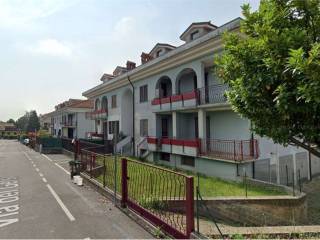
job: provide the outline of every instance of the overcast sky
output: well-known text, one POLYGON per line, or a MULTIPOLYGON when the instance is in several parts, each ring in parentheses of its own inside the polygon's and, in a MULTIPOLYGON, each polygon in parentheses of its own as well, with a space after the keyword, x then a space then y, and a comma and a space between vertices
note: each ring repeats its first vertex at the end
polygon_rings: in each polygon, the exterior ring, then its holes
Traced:
POLYGON ((140 55, 142 51, 149 52, 157 42, 163 42, 175 45, 183 44, 179 39, 180 34, 193 22, 200 21, 209 21, 219 26, 241 15, 240 6, 245 2, 249 2, 255 10, 258 6, 259 0, 122 0, 0 0, 0 120, 16 119, 27 110, 35 109, 39 113, 45 113, 53 110, 55 105, 70 98, 81 98, 82 92, 98 84, 101 76, 104 72, 111 74, 116 65, 125 65, 126 60, 131 60, 140 65, 140 55))

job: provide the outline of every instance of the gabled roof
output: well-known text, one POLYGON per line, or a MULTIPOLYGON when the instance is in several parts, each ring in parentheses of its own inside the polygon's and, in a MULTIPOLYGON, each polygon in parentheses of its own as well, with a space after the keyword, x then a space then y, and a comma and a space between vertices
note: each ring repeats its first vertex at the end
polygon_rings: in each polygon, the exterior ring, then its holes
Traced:
POLYGON ((81 100, 81 102, 77 102, 70 105, 67 107, 74 108, 93 108, 94 105, 92 100, 81 100))
POLYGON ((115 76, 111 74, 104 73, 100 79, 102 81, 113 79, 115 76))
POLYGON ((119 72, 126 72, 127 70, 127 68, 126 67, 118 66, 117 66, 113 72, 113 75, 116 76, 117 76, 119 72))
POLYGON ((174 46, 169 44, 163 43, 157 43, 149 53, 149 55, 151 55, 155 52, 160 48, 166 48, 171 50, 177 48, 174 46))
POLYGON ((201 28, 199 27, 207 28, 209 30, 213 30, 219 27, 217 27, 217 26, 213 24, 209 21, 207 22, 195 22, 190 25, 189 26, 180 36, 180 39, 183 40, 190 31, 195 28, 201 28))

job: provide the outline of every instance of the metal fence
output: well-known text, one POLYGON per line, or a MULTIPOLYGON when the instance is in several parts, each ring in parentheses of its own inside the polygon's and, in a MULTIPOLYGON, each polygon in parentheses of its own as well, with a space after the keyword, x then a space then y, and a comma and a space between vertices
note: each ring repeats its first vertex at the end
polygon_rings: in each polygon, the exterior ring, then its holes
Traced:
POLYGON ((109 192, 115 195, 115 199, 121 200, 122 207, 129 207, 144 218, 157 226, 163 231, 176 238, 188 238, 194 229, 193 194, 193 178, 173 171, 144 163, 124 158, 120 159, 113 155, 107 154, 101 154, 91 151, 91 147, 80 151, 80 158, 82 165, 82 172, 84 172, 90 177, 96 179, 109 192))
POLYGON ((315 176, 320 175, 320 159, 311 154, 307 152, 301 152, 297 153, 281 156, 279 156, 279 160, 273 160, 269 158, 259 160, 255 161, 254 166, 254 178, 260 180, 283 185, 291 186, 293 183, 298 184, 299 179, 303 182, 309 180, 315 176))
POLYGON ((258 142, 256 139, 252 140, 227 140, 209 139, 205 139, 201 141, 201 154, 219 158, 224 159, 241 160, 245 160, 256 159, 259 155, 259 151, 258 142))
POLYGON ((62 144, 62 148, 68 151, 73 152, 75 151, 74 146, 74 142, 72 142, 72 139, 66 138, 61 138, 62 144))
POLYGON ((175 237, 180 238, 184 238, 189 237, 194 228, 193 209, 194 200, 193 177, 189 177, 185 175, 162 168, 147 164, 131 160, 124 159, 122 161, 122 203, 127 205, 150 221, 159 226, 166 232, 175 237), (180 206, 178 212, 176 206, 178 205, 180 206))

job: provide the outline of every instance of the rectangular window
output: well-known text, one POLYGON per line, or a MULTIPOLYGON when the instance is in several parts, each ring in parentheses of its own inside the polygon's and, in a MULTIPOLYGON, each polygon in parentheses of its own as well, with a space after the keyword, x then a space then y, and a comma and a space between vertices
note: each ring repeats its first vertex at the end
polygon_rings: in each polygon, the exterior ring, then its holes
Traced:
POLYGON ((168 153, 161 153, 160 156, 160 160, 165 161, 171 162, 170 161, 170 154, 168 153))
POLYGON ((140 102, 144 102, 148 101, 148 85, 143 85, 145 86, 141 86, 140 89, 140 102))
POLYGON ((140 122, 140 136, 143 137, 149 136, 148 135, 148 119, 141 119, 140 122))
POLYGON ((117 100, 116 102, 117 98, 116 99, 117 96, 116 95, 112 95, 111 104, 111 108, 116 108, 117 106, 117 100))
POLYGON ((199 33, 199 31, 197 30, 193 32, 192 31, 190 38, 191 36, 191 40, 193 40, 198 37, 197 36, 199 33))
POLYGON ((193 157, 186 156, 182 156, 181 159, 181 165, 184 165, 194 167, 195 165, 195 158, 193 157))
POLYGON ((113 134, 117 132, 118 135, 119 133, 119 121, 109 121, 109 125, 108 130, 109 128, 109 134, 113 134))

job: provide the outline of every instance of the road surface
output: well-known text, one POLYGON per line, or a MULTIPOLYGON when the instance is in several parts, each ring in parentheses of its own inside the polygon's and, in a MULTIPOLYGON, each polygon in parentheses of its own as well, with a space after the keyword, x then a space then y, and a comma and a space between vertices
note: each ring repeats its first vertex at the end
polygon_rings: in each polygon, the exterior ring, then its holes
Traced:
POLYGON ((153 237, 118 209, 113 206, 112 203, 87 186, 79 187, 71 183, 69 174, 61 166, 66 165, 69 159, 63 155, 51 156, 42 155, 29 149, 16 141, 8 140, 0 140, 0 238, 83 238, 151 238, 153 237))

